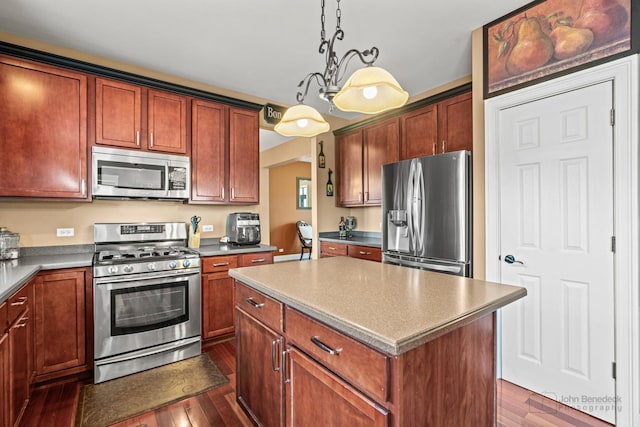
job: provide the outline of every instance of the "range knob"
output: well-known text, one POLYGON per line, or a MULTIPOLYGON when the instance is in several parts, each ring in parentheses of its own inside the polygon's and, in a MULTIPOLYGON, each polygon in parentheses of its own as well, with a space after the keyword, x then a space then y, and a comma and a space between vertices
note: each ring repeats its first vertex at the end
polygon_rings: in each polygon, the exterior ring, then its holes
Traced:
POLYGON ((107 272, 110 274, 115 274, 119 271, 118 270, 117 266, 112 266, 114 265, 107 267, 107 272))
POLYGON ((125 265, 123 268, 123 269, 125 273, 129 273, 133 272, 134 268, 132 265, 125 265))
POLYGON ((149 263, 147 266, 148 270, 151 271, 155 271, 156 269, 156 267, 155 263, 149 263))
POLYGON ((191 264, 192 263, 188 260, 183 260, 182 265, 186 268, 190 266, 191 264))
POLYGON ((169 268, 171 269, 175 269, 177 267, 177 263, 175 261, 171 261, 169 264, 169 268))

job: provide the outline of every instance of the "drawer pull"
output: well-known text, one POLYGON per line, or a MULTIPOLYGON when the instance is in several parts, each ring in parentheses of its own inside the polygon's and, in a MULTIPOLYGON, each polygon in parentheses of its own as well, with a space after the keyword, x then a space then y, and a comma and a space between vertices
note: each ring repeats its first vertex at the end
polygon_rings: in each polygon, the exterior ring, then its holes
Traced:
POLYGON ((371 255, 371 252, 365 251, 359 251, 360 255, 371 255))
POLYGON ((15 329, 24 327, 28 324, 29 320, 29 318, 28 317, 24 317, 21 322, 16 323, 14 326, 15 329))
POLYGON ((277 365, 275 360, 276 358, 276 352, 279 347, 279 345, 281 341, 282 340, 278 338, 278 339, 272 341, 271 361, 272 369, 272 370, 276 372, 281 370, 280 366, 277 365))
POLYGON ((258 303, 254 301, 252 297, 250 297, 246 299, 246 302, 250 304, 251 305, 256 308, 260 308, 264 307, 265 304, 263 303, 258 303))
POLYGON ((334 247, 329 247, 330 250, 336 250, 336 248, 334 247))
POLYGON ((215 263, 214 262, 213 267, 219 267, 228 266, 231 264, 228 262, 224 262, 220 263, 215 263))
POLYGON ((25 304, 27 302, 28 298, 23 296, 24 297, 17 298, 19 299, 12 303, 9 305, 14 306, 21 306, 25 304))
POLYGON ((332 355, 339 355, 339 354, 342 350, 342 348, 333 349, 328 346, 319 340, 317 336, 313 336, 310 340, 314 344, 324 351, 332 355))
POLYGON ((261 259, 254 259, 250 261, 253 263, 261 263, 265 262, 265 259, 263 258, 259 258, 261 259))

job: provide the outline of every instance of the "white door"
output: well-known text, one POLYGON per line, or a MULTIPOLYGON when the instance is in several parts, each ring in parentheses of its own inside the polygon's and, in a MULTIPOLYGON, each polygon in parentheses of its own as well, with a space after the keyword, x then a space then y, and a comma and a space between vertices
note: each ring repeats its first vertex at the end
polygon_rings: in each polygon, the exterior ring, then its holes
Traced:
POLYGON ((503 282, 527 287, 528 296, 502 311, 502 370, 504 379, 610 422, 615 422, 615 381, 613 377, 614 347, 614 283, 612 241, 613 231, 613 134, 610 116, 613 103, 611 82, 604 82, 502 110, 499 114, 500 219, 501 276, 503 282))

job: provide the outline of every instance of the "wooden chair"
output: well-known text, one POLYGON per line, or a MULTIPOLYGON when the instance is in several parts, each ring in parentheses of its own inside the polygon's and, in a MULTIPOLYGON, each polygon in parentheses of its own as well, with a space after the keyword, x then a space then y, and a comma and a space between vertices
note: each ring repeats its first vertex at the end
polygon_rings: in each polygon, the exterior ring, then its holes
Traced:
POLYGON ((302 261, 305 249, 309 249, 309 259, 311 259, 312 245, 312 237, 313 235, 312 230, 312 226, 303 221, 297 221, 296 225, 298 237, 300 241, 301 247, 301 252, 300 259, 302 261))

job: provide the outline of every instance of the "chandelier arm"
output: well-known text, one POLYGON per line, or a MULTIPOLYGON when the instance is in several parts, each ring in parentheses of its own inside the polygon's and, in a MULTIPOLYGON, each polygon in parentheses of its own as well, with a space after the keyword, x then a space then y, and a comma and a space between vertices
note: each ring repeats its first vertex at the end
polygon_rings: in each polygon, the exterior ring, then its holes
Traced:
POLYGON ((314 72, 308 74, 298 85, 299 88, 305 86, 304 92, 300 91, 296 93, 296 99, 299 103, 303 103, 308 93, 309 88, 314 76, 319 86, 323 86, 324 82, 322 74, 318 72, 314 72))
POLYGON ((376 47, 372 47, 372 48, 361 52, 356 49, 351 49, 345 53, 339 62, 337 67, 337 71, 335 77, 336 86, 343 79, 349 63, 353 58, 358 57, 362 63, 368 66, 372 66, 377 59, 380 50, 376 47), (371 58, 369 59, 366 58, 371 56, 371 58))

